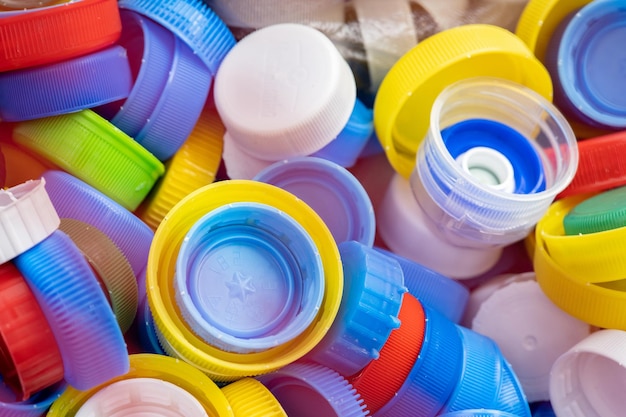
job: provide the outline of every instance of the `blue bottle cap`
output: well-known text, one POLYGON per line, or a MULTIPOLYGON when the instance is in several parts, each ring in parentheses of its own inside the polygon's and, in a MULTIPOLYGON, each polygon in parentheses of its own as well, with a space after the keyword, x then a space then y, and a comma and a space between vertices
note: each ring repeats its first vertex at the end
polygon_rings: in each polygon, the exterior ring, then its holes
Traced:
POLYGON ((40 417, 46 413, 54 401, 56 401, 67 387, 67 383, 63 381, 36 393, 32 397, 25 401, 16 401, 15 394, 4 383, 0 377, 0 415, 3 417, 40 417))
POLYGON ((424 338, 419 356, 407 378, 392 400, 391 400, 375 414, 380 417, 431 417, 437 415, 443 408, 455 389, 461 376, 464 357, 462 340, 455 324, 433 309, 424 305, 426 324, 424 338))
POLYGON ((359 242, 351 241, 338 244, 344 273, 344 294, 338 314, 329 331, 321 341, 306 358, 326 366, 347 377, 355 374, 361 370, 372 360, 378 359, 379 353, 392 331, 400 326, 398 315, 404 294, 407 290, 403 283, 403 274, 398 262, 375 251, 359 242))
POLYGON ((521 383, 515 373, 510 363, 504 358, 500 351, 501 369, 502 369, 500 385, 496 402, 493 408, 511 413, 520 417, 531 417, 530 408, 521 383))
POLYGON ((326 159, 346 168, 353 166, 362 152, 374 130, 373 125, 373 114, 372 110, 367 108, 359 99, 356 99, 354 108, 346 125, 335 139, 323 148, 311 155, 312 156, 326 159))
MULTIPOLYGON (((621 129, 626 128, 626 90, 624 82, 624 60, 626 60, 626 51, 623 46, 626 41, 626 12, 623 1, 617 0, 591 1, 579 10, 557 30, 554 37, 555 41, 559 39, 560 31, 563 31, 556 55, 556 73, 554 77, 565 96, 555 95, 555 101, 583 121, 595 126, 604 128, 621 129)), ((554 69, 554 44, 548 56, 554 69)))
POLYGON ((379 252, 398 261, 404 276, 404 284, 410 293, 417 298, 423 303, 438 311, 450 320, 456 323, 460 321, 464 313, 469 297, 469 291, 465 286, 450 278, 409 259, 396 254, 390 251, 380 248, 374 248, 379 252))
POLYGON ((211 211, 198 220, 188 232, 180 248, 174 284, 178 306, 186 322, 196 334, 210 344, 225 351, 241 353, 260 352, 286 343, 297 337, 312 323, 320 308, 324 293, 324 272, 317 247, 305 229, 289 215, 275 207, 259 203, 242 202, 225 205, 211 211))
POLYGON ((314 157, 300 157, 277 162, 271 165, 257 174, 254 180, 271 184, 290 192, 301 199, 316 211, 329 228, 337 243, 353 240, 371 247, 373 243, 375 234, 375 218, 372 204, 366 191, 356 178, 347 170, 333 162, 314 157))

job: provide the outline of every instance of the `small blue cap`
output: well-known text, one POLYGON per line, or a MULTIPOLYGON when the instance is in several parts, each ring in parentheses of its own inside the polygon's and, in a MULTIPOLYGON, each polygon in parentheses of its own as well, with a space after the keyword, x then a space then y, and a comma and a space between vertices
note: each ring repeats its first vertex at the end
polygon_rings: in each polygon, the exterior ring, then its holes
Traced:
POLYGON ((343 167, 352 167, 356 162, 372 134, 373 130, 373 114, 372 110, 367 108, 358 98, 348 121, 344 128, 335 139, 323 148, 310 156, 322 158, 334 162, 343 167))
POLYGON ((404 275, 404 284, 410 293, 417 298, 423 303, 438 311, 453 322, 458 323, 461 319, 464 313, 469 297, 469 290, 457 281, 436 272, 420 264, 389 251, 379 248, 374 248, 379 252, 398 261, 404 275))
POLYGON ((485 119, 468 119, 447 127, 441 131, 442 138, 451 156, 455 158, 473 148, 480 147, 486 147, 496 150, 507 158, 513 167, 514 171, 515 187, 514 192, 520 194, 529 194, 544 191, 546 185, 541 158, 530 141, 514 129, 502 123, 485 119))
POLYGON ((556 31, 548 50, 546 65, 552 74, 555 82, 555 102, 564 112, 572 115, 583 122, 600 128, 619 129, 626 128, 626 86, 624 82, 626 51, 623 45, 626 41, 626 6, 622 0, 605 0, 591 2, 562 21, 561 25, 556 31))
POLYGON ((408 377, 393 399, 384 406, 375 414, 379 417, 431 417, 436 415, 444 406, 457 385, 462 372, 463 358, 463 346, 457 326, 434 309, 423 305, 426 319, 424 339, 420 353, 408 377))
POLYGON ((363 369, 370 361, 378 358, 380 350, 386 342, 392 330, 400 326, 398 315, 404 294, 407 290, 403 283, 403 273, 398 262, 358 242, 351 241, 340 243, 339 248, 344 274, 344 293, 338 314, 330 329, 322 340, 311 352, 307 358, 335 370, 345 376, 351 376, 363 369))
POLYGON ((375 235, 375 218, 372 204, 366 191, 358 180, 349 171, 333 162, 315 157, 300 157, 276 162, 255 175, 254 180, 271 184, 290 192, 304 201, 320 216, 330 230, 337 243, 353 240, 372 247, 375 235))
POLYGON ((210 344, 222 350, 243 353, 263 351, 286 343, 298 336, 312 323, 320 308, 324 293, 324 273, 319 253, 312 239, 303 227, 290 216, 275 207, 259 203, 243 202, 229 204, 211 211, 194 224, 183 241, 177 260, 175 281, 176 301, 186 322, 196 334, 210 344))

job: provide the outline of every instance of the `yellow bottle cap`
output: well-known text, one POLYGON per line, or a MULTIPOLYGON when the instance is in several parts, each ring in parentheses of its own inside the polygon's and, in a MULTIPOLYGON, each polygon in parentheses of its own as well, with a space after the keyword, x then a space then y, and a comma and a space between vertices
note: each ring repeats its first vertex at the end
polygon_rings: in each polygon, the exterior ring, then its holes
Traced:
POLYGON ((138 211, 139 217, 152 228, 156 229, 169 210, 184 197, 197 189, 214 181, 222 156, 224 127, 215 109, 206 109, 201 115, 190 135, 173 157, 165 165, 165 173, 155 186, 138 211))
POLYGON ((222 388, 222 391, 230 403, 236 417, 287 417, 287 415, 275 396, 258 380, 251 378, 243 378, 222 388))
POLYGON ((225 395, 213 381, 203 373, 192 366, 182 361, 162 355, 150 354, 136 354, 130 356, 130 371, 126 374, 111 380, 90 390, 84 391, 79 391, 69 386, 48 411, 47 417, 73 417, 88 399, 103 388, 119 381, 137 378, 153 378, 171 383, 187 391, 199 401, 209 416, 214 417, 234 417, 233 411, 225 395))
POLYGON ((440 32, 421 42, 400 58, 387 74, 379 89, 374 106, 374 122, 377 134, 391 164, 398 173, 408 178, 415 164, 415 154, 429 127, 431 108, 436 98, 445 87, 459 80, 479 76, 489 76, 507 79, 526 86, 548 99, 552 100, 552 83, 548 71, 534 56, 523 41, 505 29, 490 25, 475 24, 461 26, 440 32))
MULTIPOLYGON (((533 262, 537 280, 545 294, 559 307, 576 318, 598 327, 618 329, 626 329, 626 279, 594 283, 584 279, 582 275, 570 265, 563 266, 553 258, 552 253, 560 242, 554 239, 586 237, 592 235, 582 236, 563 236, 562 221, 564 217, 575 205, 589 197, 589 195, 577 195, 557 201, 550 207, 542 220, 537 224, 535 236, 536 241, 533 262)), ((603 268, 601 261, 595 261, 588 265, 588 270, 594 267, 603 268)), ((599 255, 607 249, 593 249, 593 253, 599 255)), ((563 256, 560 252, 556 257, 562 262, 563 256)), ((581 256, 580 252, 570 257, 581 256)), ((592 250, 593 246, 589 245, 587 250, 592 250)), ((577 251, 582 250, 574 246, 577 251)))
POLYGON ((187 361, 208 374, 213 380, 227 382, 250 376, 271 372, 299 359, 315 347, 328 331, 338 311, 343 291, 343 273, 338 249, 332 234, 321 218, 305 203, 294 195, 275 186, 250 180, 229 180, 214 183, 198 189, 179 202, 166 216, 156 231, 149 256, 147 270, 147 294, 150 308, 154 317, 157 333, 165 351, 169 354, 187 361), (243 354, 224 351, 210 345, 194 334, 185 322, 177 305, 173 285, 176 263, 181 244, 191 227, 206 213, 221 206, 238 202, 249 202, 265 204, 275 207, 293 218, 309 233, 320 254, 325 277, 324 295, 321 306, 312 324, 296 338, 289 342, 261 352, 243 354))

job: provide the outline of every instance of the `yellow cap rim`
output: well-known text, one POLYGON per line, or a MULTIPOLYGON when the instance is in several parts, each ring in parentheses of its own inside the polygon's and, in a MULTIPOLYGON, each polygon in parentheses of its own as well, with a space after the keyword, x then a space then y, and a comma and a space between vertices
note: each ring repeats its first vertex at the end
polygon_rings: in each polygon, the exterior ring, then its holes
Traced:
POLYGON ((522 40, 507 30, 496 26, 483 24, 472 24, 449 29, 432 36, 417 45, 400 58, 390 70, 379 88, 374 105, 374 123, 377 135, 393 168, 405 178, 409 177, 415 164, 415 154, 429 127, 432 104, 445 87, 460 80, 477 76, 487 76, 503 78, 526 86, 552 101, 552 82, 547 69, 534 56, 522 40))
POLYGON ((205 109, 199 119, 190 135, 173 157, 166 164, 165 173, 142 204, 139 215, 151 228, 156 229, 165 216, 172 207, 190 193, 197 189, 214 181, 222 158, 224 127, 215 109, 205 109))
POLYGON ((517 36, 525 42, 538 59, 544 62, 548 44, 554 32, 561 22, 567 15, 591 2, 593 0, 531 0, 524 9, 517 25, 515 32, 517 36))
POLYGON ((600 327, 626 330, 626 279, 600 284, 595 284, 572 278, 571 271, 564 270, 551 256, 546 248, 543 231, 544 227, 543 222, 558 211, 567 211, 585 198, 586 196, 578 195, 559 200, 549 208, 545 217, 538 223, 535 235, 536 242, 533 263, 537 281, 546 295, 560 308, 569 314, 587 323, 600 327))
POLYGON ((162 355, 152 354, 137 354, 129 356, 130 362, 130 369, 128 373, 110 380, 103 384, 86 391, 79 391, 69 386, 53 404, 46 417, 71 417, 75 415, 83 404, 93 395, 103 388, 115 382, 135 378, 154 378, 169 382, 185 390, 195 397, 202 405, 208 415, 219 417, 234 417, 233 411, 225 395, 211 379, 193 366, 179 360, 162 355))
POLYGON ((272 185, 250 180, 228 180, 210 184, 195 191, 179 202, 167 215, 156 231, 148 259, 147 274, 148 299, 158 333, 165 339, 164 348, 178 357, 193 364, 216 380, 225 382, 270 372, 297 360, 313 349, 324 336, 332 324, 340 306, 343 289, 343 272, 338 249, 331 232, 316 212, 293 194, 272 185), (190 228, 202 215, 215 208, 235 202, 255 202, 271 205, 291 216, 308 232, 318 249, 325 275, 324 300, 314 321, 300 336, 290 342, 262 352, 242 354, 224 351, 209 345, 194 334, 186 324, 176 304, 172 286, 177 255, 183 239, 190 228))
POLYGON ((258 380, 251 378, 243 378, 228 385, 222 388, 222 391, 230 403, 236 417, 287 417, 286 413, 274 395, 258 380))

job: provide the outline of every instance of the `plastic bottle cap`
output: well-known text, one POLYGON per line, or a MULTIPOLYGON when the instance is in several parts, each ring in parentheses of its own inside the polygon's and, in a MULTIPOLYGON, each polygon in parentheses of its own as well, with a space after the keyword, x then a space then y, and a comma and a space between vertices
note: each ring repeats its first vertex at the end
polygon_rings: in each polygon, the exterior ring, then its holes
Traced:
POLYGON ((212 10, 200 0, 167 0, 155 2, 151 0, 119 0, 119 8, 132 10, 153 20, 168 29, 187 44, 191 49, 205 64, 214 77, 225 56, 235 44, 235 40, 232 34, 226 26, 212 10))
POLYGON ((249 202, 235 202, 212 210, 196 221, 186 235, 179 251, 174 284, 178 306, 187 323, 197 335, 213 346, 226 351, 241 353, 257 352, 285 344, 299 337, 316 317, 324 297, 324 275, 320 256, 313 241, 304 228, 287 213, 268 205, 249 202))
POLYGON ((251 378, 243 378, 239 380, 231 383, 221 389, 232 407, 235 417, 287 417, 287 415, 279 402, 276 398, 262 383, 255 379, 251 378))
POLYGON ((280 0, 258 0, 252 4, 246 0, 230 0, 224 1, 208 0, 207 3, 214 12, 220 16, 229 27, 257 29, 281 23, 302 23, 314 26, 326 27, 327 25, 334 28, 336 24, 344 24, 344 0, 291 0, 287 2, 280 0))
POLYGON ((605 191, 582 202, 573 207, 563 219, 563 227, 566 235, 573 235, 595 233, 611 230, 626 226, 626 187, 621 187, 605 191))
POLYGON ((101 389, 88 399, 73 416, 78 417, 120 417, 126 415, 147 415, 169 417, 208 416, 201 403, 187 391, 169 382, 153 378, 133 378, 115 382, 101 389))
POLYGON ((147 284, 148 298, 161 343, 168 354, 181 358, 202 370, 218 381, 232 381, 242 377, 267 373, 293 362, 302 357, 317 345, 329 329, 338 311, 343 290, 343 274, 337 246, 330 232, 318 215, 296 196, 277 187, 256 181, 232 180, 215 182, 188 195, 171 210, 156 231, 150 252, 147 271, 147 284), (173 287, 176 259, 185 236, 196 221, 213 209, 237 202, 266 204, 284 212, 301 225, 313 240, 320 254, 324 275, 324 299, 312 324, 297 338, 288 343, 261 352, 244 354, 223 351, 208 344, 192 332, 178 312, 173 287))
POLYGON ((474 147, 458 156, 455 160, 461 164, 461 168, 476 179, 481 183, 495 190, 511 193, 515 190, 514 170, 510 161, 501 153, 491 148, 483 147, 474 147))
POLYGON ((40 180, 31 180, 6 190, 0 188, 0 264, 4 263, 31 248, 52 234, 59 227, 60 219, 45 188, 46 180, 40 180))
POLYGON ((352 377, 350 381, 366 404, 368 411, 374 414, 389 402, 403 385, 420 353, 424 336, 425 320, 422 304, 412 294, 405 294, 399 312, 400 327, 392 332, 380 351, 380 355, 377 359, 373 360, 360 372, 352 377))
MULTIPOLYGON (((597 251, 590 255, 587 262, 577 262, 573 268, 566 269, 550 257, 555 248, 563 247, 564 253, 578 248, 568 240, 598 236, 607 241, 619 241, 622 237, 609 235, 617 231, 622 231, 623 227, 612 231, 580 236, 554 236, 553 230, 563 232, 562 219, 571 208, 586 198, 582 195, 565 198, 554 203, 549 209, 545 216, 537 225, 535 236, 536 243, 533 261, 536 278, 544 293, 560 308, 576 318, 598 327, 616 329, 626 329, 626 283, 623 279, 623 273, 617 281, 592 283, 587 280, 587 276, 594 277, 593 265, 598 269, 606 268, 600 255, 604 256, 605 252, 609 252, 607 258, 614 259, 610 252, 616 248, 614 243, 608 247, 598 246, 601 241, 596 242, 586 241, 573 257, 580 256, 593 248, 597 251), (578 274, 576 269, 586 267, 587 274, 578 274)), ((621 259, 619 254, 617 260, 621 259)))
POLYGON ((370 361, 378 359, 380 351, 387 341, 391 332, 401 325, 398 316, 404 294, 408 291, 404 285, 402 269, 396 260, 386 256, 356 241, 349 241, 338 244, 344 272, 344 294, 338 314, 329 331, 319 344, 305 358, 330 368, 347 377, 355 374, 362 370, 370 361))
MULTIPOLYGON (((201 404, 205 414, 214 417, 236 417, 224 394, 210 378, 190 364, 164 355, 146 354, 129 354, 130 369, 127 373, 105 382, 101 385, 85 391, 80 391, 70 387, 66 389, 58 400, 54 402, 47 415, 49 417, 59 417, 74 416, 86 402, 104 388, 120 381, 131 381, 138 378, 148 378, 160 380, 174 385, 185 391, 201 404)), ((186 417, 196 415, 197 414, 182 414, 186 417)))
POLYGON ((375 218, 372 204, 366 191, 357 179, 347 170, 332 162, 323 159, 312 157, 293 158, 275 163, 258 173, 253 179, 274 185, 292 193, 301 199, 317 212, 331 231, 337 243, 354 240, 371 247, 374 241, 375 233, 375 218))
POLYGON ((281 404, 287 415, 307 417, 322 416, 334 417, 351 416, 358 417, 368 415, 365 405, 356 390, 343 377, 333 370, 318 364, 304 362, 291 364, 272 373, 257 378, 268 388, 281 404))
POLYGON ((138 218, 119 204, 82 181, 65 172, 59 171, 47 171, 42 175, 46 182, 46 187, 55 209, 61 217, 79 220, 91 225, 106 234, 122 251, 133 269, 138 283, 145 279, 145 274, 141 274, 147 263, 150 247, 154 234, 152 230, 138 218))
POLYGON ((48 64, 61 61, 90 53, 104 48, 112 44, 119 38, 121 30, 118 3, 113 0, 82 0, 21 12, 4 12, 0 24, 0 72, 48 64), (31 36, 26 34, 37 34, 37 36, 31 36))
POLYGON ((154 320, 150 311, 146 293, 144 290, 143 297, 139 303, 137 315, 137 334, 139 339, 139 343, 142 349, 147 353, 153 353, 161 355, 166 355, 166 354, 159 342, 157 333, 155 327, 154 320))
POLYGON ((34 394, 63 380, 63 364, 60 352, 49 325, 36 299, 19 271, 10 261, 0 265, 0 371, 5 383, 14 391, 18 401, 25 401, 34 394))
POLYGON ((403 273, 404 279, 404 284, 407 288, 408 292, 425 304, 438 311, 452 321, 458 323, 463 315, 469 298, 469 291, 464 285, 425 266, 389 251, 379 248, 373 248, 383 254, 398 261, 403 273))
POLYGON ((166 164, 165 174, 155 185, 139 210, 139 217, 155 230, 166 215, 180 200, 193 191, 214 181, 222 158, 224 128, 215 109, 205 109, 199 119, 190 135, 173 157, 166 164))
POLYGON ((122 332, 126 332, 134 321, 138 305, 138 287, 135 275, 127 259, 121 251, 103 232, 92 226, 79 220, 64 218, 61 222, 59 229, 69 236, 84 256, 103 284, 114 314, 122 332))
POLYGON ((562 198, 573 195, 594 192, 598 192, 626 185, 626 167, 622 162, 621 156, 626 150, 626 132, 619 132, 608 135, 601 136, 579 141, 578 145, 580 158, 577 171, 572 181, 556 198, 562 198))
POLYGON ((473 330, 491 338, 497 343, 504 356, 511 364, 522 385, 529 402, 549 400, 549 374, 553 363, 562 354, 591 333, 589 325, 567 314, 552 303, 543 293, 534 278, 534 273, 526 273, 516 280, 505 277, 507 283, 493 291, 481 304, 471 322, 473 330))
POLYGON ((373 0, 355 0, 353 4, 359 23, 368 64, 369 74, 372 92, 377 91, 382 81, 389 70, 397 60, 418 43, 418 39, 409 1, 405 0, 388 0, 384 2, 373 0))
POLYGON ((626 370, 623 365, 626 361, 626 356, 622 347, 626 341, 626 332, 618 330, 609 329, 595 332, 577 344, 559 358, 552 367, 550 383, 550 400, 556 415, 560 417, 572 417, 582 415, 590 417, 616 417, 622 415, 626 403, 623 396, 619 395, 621 385, 626 378, 626 370))
MULTIPOLYGON (((587 195, 568 197, 560 200, 551 207, 537 226, 537 231, 541 236, 541 241, 550 258, 574 280, 583 283, 606 283, 623 280, 626 275, 626 259, 621 255, 624 250, 624 236, 626 232, 626 228, 622 227, 586 234, 566 235, 564 230, 565 218, 579 205, 590 199, 600 198, 587 195)), ((601 218, 594 226, 602 226, 611 224, 609 219, 603 223, 601 218)), ((574 220, 569 223, 570 225, 583 217, 574 215, 574 220)), ((582 220, 579 224, 581 228, 585 227, 582 220)), ((589 207, 593 211, 593 201, 589 207)), ((619 224, 618 219, 612 224, 619 224)), ((614 194, 613 190, 606 193, 614 194)), ((607 210, 608 217, 612 214, 607 210)), ((588 223, 592 229, 593 224, 588 223)), ((585 210, 584 206, 581 211, 585 210)))
POLYGON ((432 109, 430 130, 417 157, 417 168, 411 179, 415 195, 433 221, 446 224, 450 233, 476 245, 506 245, 523 239, 543 215, 555 196, 567 186, 575 174, 578 161, 578 151, 576 139, 567 121, 551 103, 533 91, 517 83, 497 78, 478 77, 461 81, 446 88, 434 102, 432 109), (506 137, 520 140, 509 144, 501 152, 506 152, 513 165, 518 166, 513 157, 534 162, 519 163, 518 170, 525 173, 515 179, 519 184, 530 183, 519 187, 521 193, 506 193, 488 188, 478 183, 455 163, 444 134, 445 129, 461 121, 485 118, 492 119, 517 131, 519 135, 510 136, 490 125, 488 130, 503 144, 506 137), (423 203, 420 198, 424 195, 430 196, 423 203), (422 186, 426 193, 417 189, 422 186))
POLYGON ((61 395, 65 390, 67 385, 64 381, 56 384, 51 387, 41 390, 33 395, 28 401, 20 401, 16 399, 14 394, 5 384, 0 377, 0 412, 3 416, 16 417, 41 417, 61 395))
POLYGON ((345 168, 352 167, 356 162, 373 132, 373 114, 372 110, 368 108, 357 97, 353 110, 347 123, 336 138, 327 145, 315 153, 311 154, 311 156, 323 158, 336 163, 345 168))
POLYGON ((61 168, 84 180, 130 210, 134 210, 145 197, 158 178, 165 172, 163 164, 138 143, 91 110, 87 109, 74 113, 23 122, 14 128, 13 137, 16 142, 30 149, 51 161, 61 168))
POLYGON ((432 104, 444 88, 457 81, 477 76, 488 76, 502 78, 522 83, 547 99, 552 98, 552 83, 547 71, 521 40, 503 28, 489 25, 464 25, 438 33, 421 42, 400 58, 387 74, 378 91, 374 107, 374 124, 379 138, 393 168, 405 178, 409 177, 415 165, 415 155, 420 143, 427 134, 432 104))
POLYGON ((571 103, 571 107, 593 122, 603 127, 619 129, 626 128, 624 117, 626 110, 626 89, 622 88, 623 72, 623 62, 626 57, 621 47, 626 40, 626 13, 623 9, 623 3, 618 0, 592 2, 580 9, 569 22, 563 33, 558 51, 558 76, 565 95, 564 99, 571 103))
MULTIPOLYGON (((415 361, 411 370, 400 388, 384 406, 376 412, 376 416, 391 417, 397 417, 411 415, 417 417, 433 416, 442 410, 455 391, 461 394, 461 399, 465 398, 465 393, 461 391, 472 387, 462 385, 460 378, 465 370, 464 361, 464 347, 460 333, 456 325, 434 310, 427 306, 423 306, 425 315, 425 332, 419 355, 415 361)), ((478 395, 477 391, 468 396, 478 395)))
POLYGON ((15 71, 0 73, 0 119, 4 121, 18 121, 29 120, 72 112, 126 98, 131 90, 131 72, 126 51, 122 46, 117 45, 93 53, 53 64, 15 71))
POLYGON ((499 259, 502 249, 497 247, 487 248, 475 248, 456 245, 434 224, 418 203, 408 181, 400 175, 396 174, 389 185, 377 213, 378 232, 385 243, 392 252, 425 266, 439 273, 455 279, 471 278, 489 270, 499 259), (454 258, 454 262, 449 261, 454 258))
POLYGON ((299 24, 278 24, 255 31, 239 41, 224 60, 216 77, 214 90, 216 107, 228 132, 241 148, 258 158, 273 161, 291 157, 308 155, 319 150, 335 139, 346 124, 352 111, 356 97, 356 86, 351 69, 330 40, 322 33, 310 27, 299 24))
POLYGON ((65 380, 76 389, 89 389, 128 371, 128 354, 122 333, 109 304, 97 280, 82 254, 67 235, 58 230, 41 242, 16 258, 14 262, 24 277, 35 296, 49 324, 62 356, 65 380))

